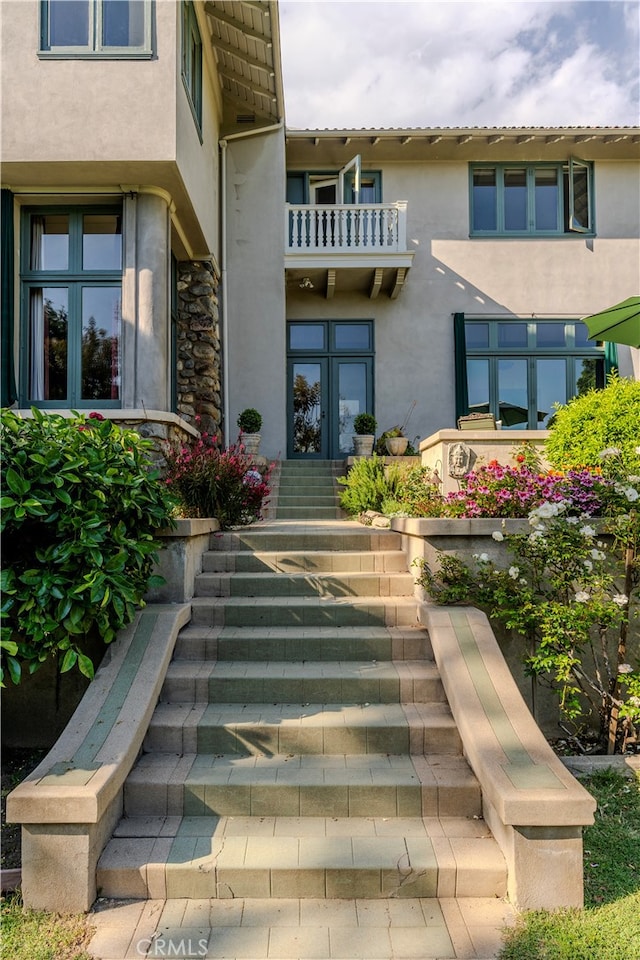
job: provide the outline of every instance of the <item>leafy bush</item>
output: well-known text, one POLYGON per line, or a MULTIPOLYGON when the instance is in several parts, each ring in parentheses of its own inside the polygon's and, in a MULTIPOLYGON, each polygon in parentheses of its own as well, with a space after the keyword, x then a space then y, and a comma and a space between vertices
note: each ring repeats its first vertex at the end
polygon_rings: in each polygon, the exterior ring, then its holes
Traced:
POLYGON ((397 497, 404 512, 413 517, 433 517, 442 515, 442 500, 439 484, 429 468, 418 466, 410 468, 402 474, 398 482, 397 497))
POLYGON ((356 415, 353 422, 353 429, 357 435, 370 435, 374 434, 377 426, 377 422, 374 416, 369 413, 363 412, 356 415))
POLYGON ((640 670, 627 662, 627 636, 634 605, 633 593, 638 584, 637 547, 640 536, 640 518, 631 516, 625 523, 623 537, 609 541, 596 540, 596 526, 568 513, 565 502, 546 502, 529 513, 530 532, 508 535, 496 529, 493 539, 504 542, 513 559, 508 569, 496 567, 487 554, 476 555, 469 566, 458 557, 439 554, 439 570, 432 570, 425 561, 419 561, 422 571, 418 581, 432 598, 439 603, 470 602, 482 607, 506 628, 515 631, 523 638, 523 658, 528 672, 546 679, 559 691, 561 715, 578 731, 590 714, 600 715, 600 743, 612 742, 624 751, 628 743, 636 743, 636 726, 640 721, 640 670), (615 555, 621 543, 625 552, 623 565, 615 555))
POLYGON ((397 490, 401 475, 401 468, 392 464, 385 469, 385 461, 374 453, 372 457, 356 459, 347 476, 338 478, 338 482, 347 488, 340 493, 340 502, 343 509, 351 515, 357 515, 368 510, 381 511, 383 504, 386 500, 397 500, 397 490))
POLYGON ((191 517, 216 517, 223 528, 250 523, 260 518, 263 503, 270 491, 268 483, 270 470, 263 475, 256 469, 252 458, 243 453, 242 443, 233 444, 226 450, 219 450, 216 437, 204 433, 195 441, 177 448, 169 447, 165 450, 166 468, 166 483, 178 502, 183 515, 191 517))
POLYGON ((169 523, 173 504, 146 454, 150 444, 132 430, 122 430, 98 414, 68 419, 33 409, 33 419, 22 419, 10 410, 2 410, 0 426, 3 447, 1 536, 3 553, 2 660, 14 683, 18 683, 24 666, 32 673, 48 656, 58 656, 61 673, 77 666, 86 677, 93 677, 93 663, 83 650, 88 635, 99 635, 107 644, 132 619, 150 582, 152 565, 158 554, 154 531, 169 523))
POLYGON ((254 408, 247 408, 241 412, 237 419, 237 423, 241 431, 247 433, 259 433, 262 425, 262 415, 254 408))
POLYGON ((612 376, 604 390, 593 390, 572 400, 565 406, 559 408, 555 416, 552 430, 546 442, 546 453, 550 463, 559 468, 582 466, 597 467, 602 463, 602 452, 612 450, 619 451, 628 470, 635 474, 640 473, 640 458, 638 446, 640 442, 640 382, 612 376))

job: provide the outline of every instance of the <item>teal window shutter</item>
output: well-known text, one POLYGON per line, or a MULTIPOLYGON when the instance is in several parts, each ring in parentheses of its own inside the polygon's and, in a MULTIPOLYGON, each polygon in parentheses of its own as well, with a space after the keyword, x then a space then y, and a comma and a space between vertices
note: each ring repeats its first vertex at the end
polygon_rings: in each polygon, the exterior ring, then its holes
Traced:
POLYGON ((1 406, 7 406, 17 399, 13 356, 14 302, 14 256, 13 195, 9 189, 1 189, 1 211, 0 215, 1 233, 1 347, 2 351, 1 370, 1 406))
POLYGON ((618 367, 618 355, 617 346, 614 342, 604 341, 604 362, 605 382, 609 377, 618 367))
POLYGON ((467 415, 469 411, 465 332, 465 318, 464 313, 454 313, 454 341, 455 363, 455 392, 456 424, 459 417, 467 415))

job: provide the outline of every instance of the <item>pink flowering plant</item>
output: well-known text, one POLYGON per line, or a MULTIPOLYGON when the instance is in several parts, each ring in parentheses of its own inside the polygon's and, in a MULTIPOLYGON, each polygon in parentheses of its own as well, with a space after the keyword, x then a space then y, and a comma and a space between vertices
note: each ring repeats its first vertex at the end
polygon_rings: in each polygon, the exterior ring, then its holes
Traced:
POLYGON ((531 510, 544 503, 563 503, 569 515, 601 515, 615 487, 614 479, 606 475, 601 464, 562 470, 542 468, 534 447, 524 444, 513 451, 514 464, 503 464, 495 460, 480 465, 460 480, 460 489, 442 496, 439 479, 427 467, 417 466, 393 474, 380 460, 377 464, 381 478, 377 485, 377 496, 371 496, 369 477, 354 467, 342 482, 349 487, 350 496, 344 498, 343 507, 351 513, 357 513, 363 502, 367 509, 380 509, 388 515, 428 518, 525 518, 531 510))
POLYGON ((563 503, 570 513, 577 514, 595 515, 601 512, 605 495, 610 482, 601 476, 598 471, 587 468, 581 469, 570 469, 565 472, 540 470, 535 463, 525 461, 525 454, 517 454, 515 465, 501 464, 494 460, 470 473, 462 479, 460 490, 448 494, 443 501, 443 516, 468 518, 522 518, 542 503, 563 503))
MULTIPOLYGON (((580 743, 579 737, 594 716, 599 717, 598 744, 610 752, 632 749, 639 742, 640 714, 640 669, 630 661, 630 626, 638 619, 637 591, 639 580, 640 519, 635 504, 639 495, 640 475, 621 472, 613 451, 607 451, 601 480, 563 499, 554 496, 530 509, 528 531, 510 535, 497 526, 492 539, 504 543, 511 560, 508 567, 494 563, 486 553, 474 555, 471 565, 456 556, 439 554, 439 569, 434 570, 423 560, 418 581, 437 603, 473 603, 487 610, 489 617, 523 637, 525 670, 558 690, 562 729, 580 743), (595 511, 595 486, 603 519, 597 523, 590 518, 595 511)), ((575 476, 564 489, 570 493, 575 476)))
POLYGON ((270 492, 269 482, 271 467, 262 472, 257 469, 252 458, 245 453, 241 440, 223 450, 219 445, 217 437, 202 433, 197 440, 177 447, 168 446, 165 451, 165 481, 178 506, 179 512, 185 517, 216 517, 223 528, 251 523, 261 518, 261 511, 270 492))

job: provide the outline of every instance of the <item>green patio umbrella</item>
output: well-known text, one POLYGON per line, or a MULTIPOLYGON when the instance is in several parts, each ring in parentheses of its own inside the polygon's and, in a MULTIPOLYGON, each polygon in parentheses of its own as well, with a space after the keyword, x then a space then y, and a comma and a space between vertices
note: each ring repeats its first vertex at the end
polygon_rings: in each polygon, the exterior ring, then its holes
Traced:
POLYGON ((589 330, 589 339, 593 339, 628 345, 635 347, 640 347, 640 297, 636 296, 627 299, 603 311, 581 318, 589 330))

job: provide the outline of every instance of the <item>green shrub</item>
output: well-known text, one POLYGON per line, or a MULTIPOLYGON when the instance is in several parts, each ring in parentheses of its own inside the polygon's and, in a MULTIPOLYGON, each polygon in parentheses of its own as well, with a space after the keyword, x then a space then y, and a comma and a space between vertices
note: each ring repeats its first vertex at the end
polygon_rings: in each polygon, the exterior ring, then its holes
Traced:
POLYGON ((259 433, 262 425, 262 415, 254 408, 247 408, 238 415, 237 424, 242 432, 253 434, 259 433))
POLYGON ((377 422, 375 418, 371 413, 361 412, 355 416, 353 423, 353 429, 357 435, 374 435, 377 426, 377 422))
POLYGON ((602 452, 613 450, 619 451, 629 472, 640 473, 640 457, 637 450, 640 440, 640 382, 612 376, 604 390, 593 390, 572 400, 565 406, 559 408, 555 416, 553 426, 545 446, 547 456, 552 465, 561 468, 576 466, 599 467, 602 463, 602 452))
POLYGON ((217 445, 217 437, 203 433, 197 440, 177 448, 168 447, 165 452, 166 465, 166 483, 178 502, 180 511, 183 515, 191 517, 216 517, 222 528, 250 523, 260 518, 263 502, 270 492, 269 483, 270 468, 263 475, 256 469, 252 458, 242 452, 241 443, 231 445, 225 450, 220 450, 217 445))
POLYGON ((82 649, 90 635, 111 643, 119 630, 131 621, 150 583, 152 564, 158 558, 154 530, 170 523, 172 504, 165 486, 159 481, 147 453, 150 444, 132 430, 122 430, 98 414, 68 419, 33 409, 33 419, 22 419, 10 410, 2 410, 0 429, 3 448, 1 533, 3 557, 2 664, 16 684, 24 667, 32 674, 49 655, 57 657, 61 673, 77 666, 86 677, 93 677, 93 663, 82 649))
POLYGON ((338 482, 347 488, 340 493, 340 502, 343 509, 351 515, 357 515, 368 510, 381 511, 384 502, 397 500, 397 490, 401 475, 401 468, 392 464, 385 469, 385 461, 374 453, 371 458, 357 458, 346 477, 338 478, 338 482))
POLYGON ((407 470, 401 477, 398 484, 398 498, 401 502, 404 510, 410 517, 440 517, 443 512, 443 503, 439 484, 429 468, 417 465, 407 470))

